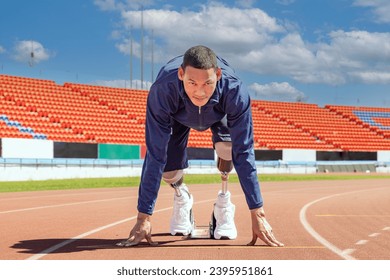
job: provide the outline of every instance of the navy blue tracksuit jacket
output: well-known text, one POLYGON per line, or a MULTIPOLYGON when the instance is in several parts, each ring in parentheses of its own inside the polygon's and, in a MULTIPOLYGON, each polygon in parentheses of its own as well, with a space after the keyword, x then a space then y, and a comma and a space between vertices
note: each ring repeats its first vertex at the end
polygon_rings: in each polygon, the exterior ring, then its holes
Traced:
POLYGON ((186 149, 188 134, 184 139, 171 139, 176 126, 191 128, 202 131, 207 129, 219 122, 226 116, 228 129, 232 143, 232 151, 233 163, 246 199, 249 209, 257 208, 263 206, 263 201, 260 190, 255 163, 252 118, 249 93, 235 73, 225 60, 218 58, 218 63, 222 71, 222 77, 218 82, 215 91, 206 105, 199 107, 193 104, 185 93, 182 81, 178 79, 178 70, 183 60, 183 55, 173 59, 163 66, 149 92, 147 103, 145 135, 147 150, 141 176, 141 180, 139 188, 138 211, 152 215, 158 194, 163 172, 176 169, 183 169, 188 167, 186 153, 180 152, 186 149), (176 149, 168 149, 169 144, 174 141, 176 149))

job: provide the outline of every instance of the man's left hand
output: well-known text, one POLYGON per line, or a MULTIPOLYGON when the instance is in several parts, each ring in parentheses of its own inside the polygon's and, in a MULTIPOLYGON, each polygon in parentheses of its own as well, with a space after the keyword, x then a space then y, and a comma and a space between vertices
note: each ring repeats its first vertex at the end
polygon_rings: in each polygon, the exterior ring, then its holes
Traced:
POLYGON ((261 239, 263 242, 270 246, 275 247, 282 247, 285 245, 284 244, 280 242, 275 238, 272 228, 265 218, 265 213, 263 207, 262 207, 255 209, 251 210, 252 230, 253 237, 251 242, 250 242, 246 245, 252 246, 256 244, 257 238, 261 239))

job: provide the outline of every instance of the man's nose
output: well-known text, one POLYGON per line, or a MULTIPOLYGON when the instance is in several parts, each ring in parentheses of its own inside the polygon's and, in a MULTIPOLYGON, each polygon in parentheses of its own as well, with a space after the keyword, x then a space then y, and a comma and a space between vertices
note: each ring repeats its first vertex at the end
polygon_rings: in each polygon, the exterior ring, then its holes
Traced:
POLYGON ((203 88, 200 88, 195 91, 195 95, 199 97, 203 97, 206 96, 206 93, 203 88))

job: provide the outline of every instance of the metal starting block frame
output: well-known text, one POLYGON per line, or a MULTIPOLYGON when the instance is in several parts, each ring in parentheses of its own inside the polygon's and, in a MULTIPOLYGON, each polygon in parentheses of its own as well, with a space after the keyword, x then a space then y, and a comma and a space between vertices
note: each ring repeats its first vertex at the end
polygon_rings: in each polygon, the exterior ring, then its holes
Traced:
POLYGON ((213 226, 211 222, 208 226, 195 226, 194 230, 191 232, 190 237, 192 239, 212 239, 213 237, 213 226))
POLYGON ((211 218, 210 221, 208 225, 204 225, 198 226, 197 227, 195 219, 194 221, 194 228, 190 235, 189 236, 190 239, 214 239, 214 229, 216 226, 216 220, 214 216, 214 210, 211 214, 211 218))

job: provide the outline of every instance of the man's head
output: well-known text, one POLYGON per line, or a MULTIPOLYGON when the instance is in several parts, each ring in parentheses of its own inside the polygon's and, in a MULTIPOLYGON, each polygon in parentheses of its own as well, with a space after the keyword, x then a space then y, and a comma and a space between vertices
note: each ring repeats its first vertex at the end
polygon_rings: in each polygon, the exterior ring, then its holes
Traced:
POLYGON ((214 52, 206 46, 194 46, 187 50, 184 55, 182 64, 178 71, 178 76, 181 81, 183 81, 184 88, 192 103, 197 106, 202 106, 206 104, 214 92, 217 84, 222 75, 221 69, 217 66, 217 58, 214 52))

